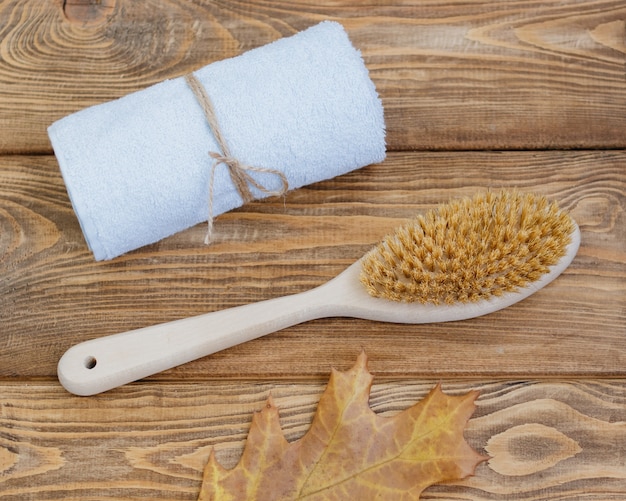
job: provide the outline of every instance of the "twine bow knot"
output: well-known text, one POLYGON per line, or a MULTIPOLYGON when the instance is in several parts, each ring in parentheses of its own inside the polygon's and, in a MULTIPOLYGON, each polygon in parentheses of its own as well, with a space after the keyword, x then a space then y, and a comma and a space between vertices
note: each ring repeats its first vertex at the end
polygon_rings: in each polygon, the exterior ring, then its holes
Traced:
POLYGON ((227 166, 231 179, 244 203, 251 202, 254 198, 251 190, 251 186, 270 196, 279 196, 285 194, 288 190, 288 181, 284 173, 278 170, 251 166, 243 163, 231 155, 226 141, 221 132, 212 103, 204 87, 193 73, 185 75, 185 80, 200 103, 214 136, 222 152, 209 151, 209 156, 213 159, 209 183, 208 200, 207 232, 205 238, 205 245, 211 242, 213 227, 213 192, 215 172, 218 165, 223 164, 227 166), (268 173, 277 176, 281 182, 281 189, 277 191, 266 188, 253 177, 250 172, 268 173))

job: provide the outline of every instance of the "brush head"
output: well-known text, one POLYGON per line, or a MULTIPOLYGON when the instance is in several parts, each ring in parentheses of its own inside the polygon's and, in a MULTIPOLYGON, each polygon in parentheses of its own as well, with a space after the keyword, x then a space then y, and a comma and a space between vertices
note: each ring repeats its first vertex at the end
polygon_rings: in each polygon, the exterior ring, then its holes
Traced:
POLYGON ((452 201, 415 218, 389 235, 363 258, 360 280, 370 295, 395 301, 445 304, 474 302, 520 289, 537 280, 563 257, 576 227, 574 222, 555 202, 549 203, 543 196, 507 191, 496 193, 490 192, 452 201))

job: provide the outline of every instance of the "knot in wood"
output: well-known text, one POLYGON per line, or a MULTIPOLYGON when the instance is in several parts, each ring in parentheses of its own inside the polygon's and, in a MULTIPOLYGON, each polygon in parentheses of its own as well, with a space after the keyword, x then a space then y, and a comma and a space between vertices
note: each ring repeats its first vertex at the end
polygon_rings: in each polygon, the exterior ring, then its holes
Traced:
POLYGON ((90 25, 99 24, 111 17, 115 10, 116 0, 64 0, 62 4, 63 13, 66 19, 72 23, 84 25, 90 25))

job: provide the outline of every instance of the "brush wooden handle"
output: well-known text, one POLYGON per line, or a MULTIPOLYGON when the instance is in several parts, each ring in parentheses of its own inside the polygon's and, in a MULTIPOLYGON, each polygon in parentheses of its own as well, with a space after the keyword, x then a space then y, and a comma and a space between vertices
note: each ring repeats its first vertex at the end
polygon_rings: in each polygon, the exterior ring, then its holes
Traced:
POLYGON ((86 341, 70 348, 59 361, 57 371, 60 382, 70 392, 79 395, 93 395, 171 368, 281 329, 322 316, 329 312, 328 305, 329 292, 325 286, 310 291, 219 311, 86 341))
POLYGON ((358 260, 332 280, 313 289, 297 294, 254 303, 90 340, 76 345, 67 350, 58 363, 57 372, 61 384, 71 393, 84 396, 96 394, 174 367, 236 345, 291 326, 318 318, 333 316, 349 316, 377 319, 371 315, 377 311, 369 302, 380 303, 365 292, 358 279, 361 266, 358 260))

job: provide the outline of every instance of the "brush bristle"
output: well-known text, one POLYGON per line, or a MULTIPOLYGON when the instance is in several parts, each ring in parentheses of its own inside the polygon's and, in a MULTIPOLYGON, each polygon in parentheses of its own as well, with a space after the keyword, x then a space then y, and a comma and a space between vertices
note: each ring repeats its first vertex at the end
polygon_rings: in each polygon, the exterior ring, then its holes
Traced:
POLYGON ((554 203, 549 203, 543 196, 507 191, 497 193, 487 192, 473 197, 453 201, 414 219, 388 236, 363 258, 361 281, 370 295, 395 301, 429 303, 473 302, 519 289, 538 279, 563 257, 576 225, 571 218, 554 203))

